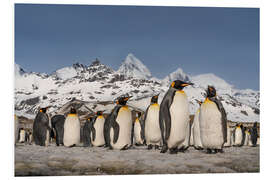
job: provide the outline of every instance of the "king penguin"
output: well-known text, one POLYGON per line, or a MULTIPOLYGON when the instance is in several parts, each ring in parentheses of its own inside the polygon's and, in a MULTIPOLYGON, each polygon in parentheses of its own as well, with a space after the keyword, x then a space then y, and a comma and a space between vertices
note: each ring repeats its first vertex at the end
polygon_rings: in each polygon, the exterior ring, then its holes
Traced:
POLYGON ((109 116, 109 123, 110 141, 109 139, 111 149, 125 150, 132 146, 132 138, 133 140, 132 133, 132 116, 131 112, 129 108, 126 104, 127 102, 131 97, 132 96, 124 96, 119 98, 116 102, 116 106, 113 110, 109 116))
POLYGON ((36 145, 45 146, 49 145, 48 144, 48 135, 51 130, 49 118, 46 112, 48 108, 41 108, 35 118, 33 125, 33 135, 34 141, 36 145))
POLYGON ((182 144, 186 138, 186 135, 188 130, 190 118, 189 117, 189 105, 187 96, 183 90, 183 88, 189 85, 193 85, 193 83, 188 83, 180 80, 176 80, 172 82, 172 83, 169 89, 166 93, 162 101, 160 106, 159 117, 159 124, 160 124, 162 140, 163 144, 162 148, 161 153, 165 153, 170 148, 170 153, 174 154, 178 152, 178 145, 182 144))
POLYGON ((63 145, 63 139, 64 131, 64 127, 65 119, 66 119, 64 115, 57 114, 59 115, 54 115, 51 119, 52 127, 54 130, 56 138, 56 144, 57 146, 62 145, 63 145))
POLYGON ((206 89, 207 96, 203 104, 201 105, 199 118, 200 126, 200 131, 202 146, 207 149, 207 153, 212 153, 213 149, 215 153, 224 151, 222 149, 224 144, 227 140, 227 118, 225 110, 220 100, 217 98, 216 93, 216 89, 212 86, 208 86, 207 91, 206 89))
POLYGON ((141 117, 141 112, 137 112, 136 114, 137 114, 135 121, 133 123, 133 129, 135 144, 137 146, 143 145, 144 143, 144 125, 143 121, 141 117))
POLYGON ((202 150, 203 148, 201 141, 200 132, 199 113, 200 115, 200 107, 202 103, 202 101, 200 101, 196 100, 199 105, 199 107, 194 116, 193 126, 192 131, 193 137, 193 141, 194 145, 193 143, 194 148, 198 150, 202 150))
POLYGON ((71 108, 70 113, 68 114, 64 124, 64 136, 63 140, 64 146, 68 147, 72 147, 78 145, 80 142, 80 123, 79 118, 76 112, 75 108, 71 108))
POLYGON ((82 136, 83 146, 86 147, 92 146, 91 138, 90 135, 93 124, 93 119, 94 118, 90 117, 85 121, 83 128, 83 134, 82 136))
POLYGON ((234 132, 234 145, 240 147, 242 144, 243 136, 242 127, 241 129, 241 124, 237 124, 235 129, 234 132))
POLYGON ((92 122, 93 125, 91 127, 91 141, 93 145, 93 146, 100 147, 105 145, 104 131, 104 127, 105 119, 103 115, 103 111, 97 111, 95 116, 92 122))
POLYGON ((162 139, 161 135, 161 131, 159 123, 159 113, 160 107, 158 103, 158 98, 159 94, 152 97, 151 100, 150 104, 146 110, 144 118, 145 128, 145 135, 146 143, 148 147, 149 150, 153 148, 154 145, 155 149, 159 149, 159 147, 161 144, 162 139))

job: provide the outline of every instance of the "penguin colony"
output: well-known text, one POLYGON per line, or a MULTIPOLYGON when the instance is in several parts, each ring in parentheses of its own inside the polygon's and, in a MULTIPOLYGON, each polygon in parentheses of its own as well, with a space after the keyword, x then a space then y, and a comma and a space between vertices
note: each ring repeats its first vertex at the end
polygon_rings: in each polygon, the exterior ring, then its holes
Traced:
POLYGON ((75 108, 71 108, 68 116, 60 115, 56 115, 51 118, 47 115, 47 108, 41 108, 35 118, 33 126, 33 132, 27 132, 22 128, 19 129, 18 123, 18 119, 15 115, 15 142, 23 143, 28 142, 30 145, 33 140, 36 145, 47 146, 51 138, 55 138, 57 147, 61 145, 68 147, 78 146, 82 140, 84 147, 102 147, 119 150, 126 150, 134 146, 146 146, 148 150, 153 149, 160 150, 160 154, 169 151, 170 154, 175 154, 179 152, 184 152, 191 146, 198 150, 206 150, 206 153, 223 153, 223 147, 234 146, 256 146, 258 137, 257 127, 257 123, 250 129, 246 128, 241 124, 237 124, 235 128, 229 127, 225 110, 220 100, 217 96, 216 89, 212 86, 208 86, 206 90, 206 98, 202 101, 196 100, 199 107, 194 116, 193 120, 190 119, 188 98, 183 88, 194 84, 175 79, 171 84, 160 104, 158 104, 158 100, 159 94, 153 96, 143 116, 141 112, 137 112, 133 118, 132 112, 127 103, 131 96, 121 96, 117 98, 115 106, 106 118, 103 115, 103 111, 97 111, 94 117, 88 117, 82 129, 82 138, 81 135, 80 120, 75 108))

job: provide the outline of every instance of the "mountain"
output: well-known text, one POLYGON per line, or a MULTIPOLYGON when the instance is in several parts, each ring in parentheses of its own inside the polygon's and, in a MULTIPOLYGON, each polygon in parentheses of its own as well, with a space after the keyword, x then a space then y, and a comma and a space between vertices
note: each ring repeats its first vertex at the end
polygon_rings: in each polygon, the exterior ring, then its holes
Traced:
POLYGON ((184 72, 181 68, 178 68, 178 69, 167 76, 161 81, 166 85, 170 84, 172 81, 176 80, 180 80, 188 82, 191 80, 189 76, 185 73, 184 72))
POLYGON ((170 74, 162 80, 152 77, 150 72, 145 65, 133 55, 129 54, 118 70, 116 71, 102 63, 96 58, 89 66, 78 63, 57 70, 50 74, 31 72, 27 72, 15 64, 15 101, 15 114, 33 119, 39 108, 40 107, 51 106, 48 112, 52 115, 56 113, 65 113, 69 107, 70 103, 76 103, 79 113, 84 114, 99 110, 105 110, 105 113, 109 113, 113 107, 114 100, 121 95, 126 94, 133 96, 128 103, 133 109, 137 109, 145 111, 150 102, 151 96, 160 93, 159 100, 160 104, 171 82, 176 79, 193 82, 195 85, 184 88, 190 104, 190 113, 194 114, 198 107, 196 99, 204 101, 205 89, 208 84, 212 84, 216 87, 218 96, 221 100, 227 113, 229 121, 241 121, 248 122, 259 121, 260 107, 259 99, 260 97, 259 91, 249 90, 242 90, 236 89, 231 85, 221 78, 213 74, 206 74, 191 76, 183 72, 181 68, 170 74))
POLYGON ((21 69, 21 66, 15 63, 14 66, 14 70, 16 78, 17 77, 22 75, 26 72, 25 71, 22 67, 21 69))
POLYGON ((132 54, 130 53, 122 63, 117 72, 121 74, 123 74, 129 77, 132 77, 142 79, 149 79, 152 77, 151 73, 147 67, 138 59, 132 54))

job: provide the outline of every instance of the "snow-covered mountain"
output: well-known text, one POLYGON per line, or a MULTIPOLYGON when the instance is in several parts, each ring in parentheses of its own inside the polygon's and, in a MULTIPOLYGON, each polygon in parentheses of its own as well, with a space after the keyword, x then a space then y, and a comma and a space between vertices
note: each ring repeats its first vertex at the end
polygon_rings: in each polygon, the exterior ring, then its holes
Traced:
POLYGON ((132 54, 130 52, 119 68, 117 72, 121 74, 124 74, 125 76, 138 78, 141 79, 149 79, 152 77, 151 73, 147 67, 138 59, 132 54))
POLYGON ((97 59, 92 62, 89 66, 77 63, 71 66, 62 68, 49 75, 42 73, 27 73, 20 66, 15 64, 15 113, 20 116, 24 116, 33 119, 39 107, 50 106, 49 112, 52 113, 62 111, 67 103, 75 99, 79 101, 84 102, 84 106, 80 105, 80 111, 86 113, 90 111, 105 110, 109 113, 113 107, 113 102, 119 95, 128 94, 133 96, 129 103, 130 106, 144 111, 150 103, 151 96, 160 93, 159 101, 160 103, 172 80, 180 79, 186 81, 192 81, 196 85, 185 88, 190 104, 190 113, 194 114, 198 107, 195 99, 204 100, 205 87, 210 83, 216 87, 218 95, 221 99, 224 106, 227 112, 229 120, 250 122, 253 121, 259 121, 259 99, 260 95, 258 91, 250 90, 238 90, 222 79, 212 74, 207 74, 192 76, 187 74, 180 68, 166 77, 162 80, 152 77, 150 72, 146 66, 138 59, 130 53, 117 71, 103 64, 97 59))
POLYGON ((167 85, 171 83, 172 81, 177 80, 188 81, 186 82, 191 81, 190 77, 185 73, 184 72, 181 68, 178 68, 178 69, 167 76, 162 80, 163 84, 167 85))

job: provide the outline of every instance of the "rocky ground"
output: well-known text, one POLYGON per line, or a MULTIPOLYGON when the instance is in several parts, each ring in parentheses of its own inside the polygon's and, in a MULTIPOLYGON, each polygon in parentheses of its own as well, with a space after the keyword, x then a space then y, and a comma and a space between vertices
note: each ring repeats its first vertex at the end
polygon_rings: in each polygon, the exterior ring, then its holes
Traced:
POLYGON ((191 147, 184 153, 180 153, 172 155, 167 153, 162 155, 158 150, 146 150, 146 147, 136 147, 126 151, 110 150, 96 147, 92 148, 86 148, 81 146, 72 148, 62 147, 64 146, 58 147, 52 144, 47 147, 42 147, 34 145, 17 144, 15 148, 15 176, 49 176, 72 175, 100 175, 123 174, 170 174, 193 173, 227 173, 250 172, 260 172, 259 157, 260 147, 231 147, 223 149, 225 152, 221 154, 207 154, 203 151, 198 151, 191 147))

